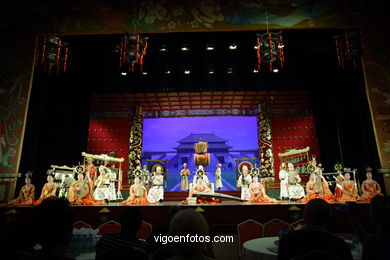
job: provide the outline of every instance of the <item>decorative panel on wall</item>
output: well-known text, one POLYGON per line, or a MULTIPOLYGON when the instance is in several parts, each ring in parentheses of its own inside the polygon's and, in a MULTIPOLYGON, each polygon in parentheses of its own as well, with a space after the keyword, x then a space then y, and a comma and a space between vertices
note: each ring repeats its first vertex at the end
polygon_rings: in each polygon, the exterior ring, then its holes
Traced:
POLYGON ((123 179, 123 183, 125 183, 127 176, 128 154, 128 147, 129 133, 130 123, 128 119, 95 119, 90 121, 87 148, 87 153, 96 154, 108 154, 111 152, 115 152, 117 158, 124 157, 124 162, 122 163, 123 179))
POLYGON ((273 116, 272 119, 273 147, 274 155, 274 159, 275 175, 278 179, 279 166, 280 164, 279 160, 278 153, 283 153, 291 149, 301 149, 310 146, 309 157, 315 156, 318 162, 320 162, 320 154, 318 144, 318 139, 314 119, 312 116, 273 116))

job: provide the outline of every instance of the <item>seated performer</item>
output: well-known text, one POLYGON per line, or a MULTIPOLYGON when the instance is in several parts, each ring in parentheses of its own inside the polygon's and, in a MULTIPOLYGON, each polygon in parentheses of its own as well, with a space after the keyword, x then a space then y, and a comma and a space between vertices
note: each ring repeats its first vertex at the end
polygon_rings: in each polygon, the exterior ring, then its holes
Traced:
POLYGON ((279 201, 278 200, 268 197, 265 191, 265 189, 263 185, 259 182, 259 178, 258 175, 254 175, 252 178, 253 182, 250 184, 249 189, 251 196, 250 202, 269 203, 276 203, 279 201))
POLYGON ((93 196, 96 200, 103 201, 103 200, 108 201, 109 199, 109 188, 110 180, 109 178, 110 174, 110 170, 105 166, 101 165, 99 168, 99 175, 95 182, 95 190, 93 194, 93 196))
POLYGON ((299 175, 299 168, 298 168, 294 170, 294 168, 293 164, 289 163, 288 164, 288 171, 289 169, 288 176, 288 195, 289 199, 300 199, 304 197, 305 195, 304 188, 299 184, 301 180, 301 179, 299 175))
POLYGON ((73 174, 62 174, 60 187, 58 196, 59 198, 64 197, 68 199, 69 197, 69 190, 71 185, 75 180, 73 176, 73 174))
POLYGON ((223 187, 222 182, 221 164, 219 163, 218 162, 216 171, 215 175, 215 179, 216 181, 215 185, 216 185, 215 187, 219 192, 222 187, 223 187))
POLYGON ((93 163, 93 159, 91 158, 87 158, 87 162, 84 166, 84 173, 86 173, 90 174, 91 180, 92 180, 94 184, 97 178, 97 169, 93 163))
POLYGON ((16 199, 12 200, 7 203, 9 205, 30 205, 34 204, 35 199, 34 197, 35 193, 35 189, 34 185, 31 184, 31 178, 32 174, 31 172, 27 172, 25 175, 25 184, 21 189, 19 195, 16 199))
POLYGON ((191 196, 195 193, 202 192, 212 192, 210 188, 207 183, 206 184, 201 176, 198 176, 196 182, 196 183, 191 189, 189 192, 189 197, 193 197, 191 196))
POLYGON ((252 182, 252 178, 249 172, 248 168, 245 164, 242 168, 242 173, 239 177, 237 183, 237 188, 241 188, 241 199, 246 200, 248 200, 247 201, 251 199, 251 195, 249 191, 249 186, 252 182))
POLYGON ((359 199, 359 201, 363 202, 367 202, 370 203, 373 198, 377 195, 381 196, 385 196, 381 193, 381 190, 380 185, 376 181, 372 179, 372 170, 370 167, 366 169, 366 175, 367 179, 361 184, 362 195, 359 199))
POLYGON ((157 167, 156 168, 156 172, 152 173, 153 175, 151 178, 152 182, 152 186, 149 190, 147 198, 147 201, 150 203, 155 203, 163 200, 164 196, 164 192, 163 183, 164 177, 162 172, 162 168, 159 166, 157 167))
POLYGON ((43 186, 40 197, 39 198, 37 201, 35 201, 34 205, 38 205, 42 203, 43 200, 49 197, 56 196, 56 184, 54 183, 54 179, 53 170, 48 170, 47 181, 47 183, 43 186))
POLYGON ((328 202, 329 203, 333 203, 334 201, 334 197, 332 193, 330 191, 327 182, 323 176, 318 176, 317 174, 313 173, 310 176, 310 177, 309 181, 306 186, 306 196, 302 199, 298 201, 301 202, 306 203, 315 198, 320 198, 328 202))
POLYGON ((89 174, 85 174, 85 176, 84 177, 84 173, 78 173, 77 176, 77 180, 71 184, 70 188, 69 189, 69 200, 70 204, 85 205, 94 205, 99 204, 101 205, 105 203, 95 200, 95 199, 92 194, 93 183, 89 174))
POLYGON ((181 178, 181 190, 184 191, 189 190, 189 179, 190 172, 188 168, 187 170, 187 164, 185 163, 183 164, 183 168, 180 172, 181 178))
POLYGON ((340 200, 343 194, 342 182, 344 181, 344 176, 343 176, 341 171, 339 169, 337 172, 338 174, 335 181, 336 185, 334 192, 334 195, 336 200, 340 200))
POLYGON ((286 198, 290 197, 288 195, 288 187, 287 189, 288 183, 288 173, 287 168, 285 163, 281 163, 280 168, 279 174, 280 184, 280 199, 286 198))
POLYGON ((141 204, 146 205, 144 204, 149 204, 147 200, 147 191, 145 187, 139 177, 135 177, 134 182, 134 184, 130 186, 129 195, 128 199, 120 203, 120 204, 125 205, 137 204, 141 204))
POLYGON ((356 201, 358 198, 358 192, 356 183, 354 181, 350 180, 350 173, 348 172, 347 171, 344 175, 345 180, 342 183, 343 194, 340 200, 339 201, 343 202, 352 201, 356 201))

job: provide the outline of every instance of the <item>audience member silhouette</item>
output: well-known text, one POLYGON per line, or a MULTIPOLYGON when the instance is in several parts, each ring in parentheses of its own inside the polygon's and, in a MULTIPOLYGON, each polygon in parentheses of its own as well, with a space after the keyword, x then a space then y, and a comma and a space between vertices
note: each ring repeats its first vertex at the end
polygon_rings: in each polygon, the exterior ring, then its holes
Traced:
POLYGON ((169 258, 169 260, 179 260, 183 259, 194 260, 201 260, 214 259, 209 257, 202 254, 202 251, 205 247, 207 243, 206 238, 208 235, 209 230, 207 222, 205 218, 200 213, 196 212, 192 209, 186 209, 180 211, 176 213, 171 222, 169 233, 170 236, 178 236, 181 240, 177 242, 173 242, 170 244, 175 254, 173 257, 169 258), (184 239, 189 239, 189 241, 185 241, 184 239))
POLYGON ((150 247, 148 243, 144 241, 139 240, 136 235, 137 231, 141 228, 142 220, 139 210, 135 207, 128 207, 125 212, 122 216, 120 220, 121 226, 121 233, 118 235, 103 235, 100 239, 97 246, 96 255, 96 259, 137 259, 141 260, 145 259, 149 259, 150 253, 150 247))
POLYGON ((326 230, 326 226, 330 215, 330 206, 325 200, 319 199, 313 199, 305 206, 304 215, 304 221, 305 225, 299 230, 289 232, 282 237, 279 242, 278 255, 278 259, 282 260, 287 259, 352 259, 352 257, 350 249, 344 240, 333 235, 326 230))
POLYGON ((33 220, 36 238, 39 245, 43 248, 32 257, 27 259, 74 259, 65 256, 69 246, 70 241, 72 237, 74 214, 67 199, 52 197, 50 197, 42 201, 42 203, 35 208, 33 214, 33 220))
POLYGON ((370 216, 372 220, 376 226, 376 232, 373 234, 368 234, 365 229, 359 221, 356 207, 351 207, 356 210, 351 211, 349 216, 353 228, 355 232, 358 236, 359 240, 363 246, 362 251, 362 260, 371 259, 390 259, 390 252, 389 248, 390 242, 390 198, 382 196, 376 196, 371 200, 370 209, 370 216))

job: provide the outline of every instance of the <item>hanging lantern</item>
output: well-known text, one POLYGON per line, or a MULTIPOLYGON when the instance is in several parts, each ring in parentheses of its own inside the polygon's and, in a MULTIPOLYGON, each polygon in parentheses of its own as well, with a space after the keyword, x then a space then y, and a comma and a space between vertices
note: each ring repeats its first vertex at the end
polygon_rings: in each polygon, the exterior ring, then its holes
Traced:
POLYGON ((355 69, 357 69, 359 62, 361 56, 363 52, 363 48, 364 44, 361 36, 358 32, 354 31, 350 31, 348 32, 344 32, 333 36, 335 40, 335 45, 338 65, 345 70, 348 66, 352 66, 355 69))
POLYGON ((143 37, 136 33, 132 34, 126 33, 122 36, 119 48, 119 66, 122 70, 126 71, 130 71, 134 72, 136 63, 139 67, 141 72, 143 71, 143 59, 146 54, 147 44, 147 38, 143 37))
POLYGON ((257 61, 258 61, 257 66, 258 71, 263 68, 267 68, 271 73, 272 71, 276 72, 284 67, 284 47, 282 35, 282 31, 274 32, 269 32, 259 34, 258 32, 257 37, 256 45, 257 61))
POLYGON ((36 55, 35 68, 42 66, 42 71, 51 74, 55 69, 57 76, 62 72, 66 72, 67 68, 69 48, 69 43, 63 41, 62 36, 51 35, 49 36, 45 36, 39 37, 37 50, 36 55))

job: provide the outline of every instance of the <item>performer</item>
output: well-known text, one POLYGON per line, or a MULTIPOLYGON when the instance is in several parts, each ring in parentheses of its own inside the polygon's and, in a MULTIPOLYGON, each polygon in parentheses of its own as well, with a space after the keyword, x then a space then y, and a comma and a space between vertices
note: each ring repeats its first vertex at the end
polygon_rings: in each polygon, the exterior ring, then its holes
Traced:
POLYGON ((315 198, 320 198, 325 200, 329 203, 333 203, 334 201, 334 197, 332 193, 330 191, 327 182, 323 176, 318 176, 317 174, 313 173, 310 176, 310 177, 309 181, 306 186, 306 196, 302 199, 298 201, 301 202, 306 203, 315 198))
POLYGON ((288 195, 288 187, 287 189, 288 183, 288 173, 287 168, 285 163, 283 161, 280 166, 279 176, 280 182, 280 199, 286 198, 290 197, 288 195))
POLYGON ((43 186, 40 197, 39 198, 37 201, 35 201, 34 205, 38 205, 42 203, 43 200, 49 197, 56 196, 56 185, 54 182, 54 177, 53 173, 54 171, 50 169, 47 173, 48 173, 47 178, 47 183, 43 186))
POLYGON ((151 178, 152 182, 152 186, 149 191, 147 197, 147 201, 150 203, 155 203, 163 200, 164 196, 164 192, 163 183, 164 177, 162 172, 162 168, 159 166, 157 167, 156 168, 156 172, 152 173, 153 175, 151 178))
POLYGON ((210 183, 205 171, 202 165, 199 165, 195 175, 192 182, 194 187, 195 183, 196 185, 197 177, 200 176, 201 176, 204 182, 205 183, 209 185, 210 185, 210 183))
POLYGON ((9 205, 30 205, 34 204, 35 198, 34 199, 35 191, 35 186, 31 184, 31 178, 32 174, 31 172, 27 172, 25 175, 25 185, 23 186, 22 187, 19 193, 19 195, 16 199, 12 200, 7 203, 9 205))
POLYGON ((60 188, 58 197, 70 198, 69 197, 69 190, 71 185, 75 180, 73 176, 73 174, 62 174, 60 188))
POLYGON ((97 169, 93 163, 93 159, 91 158, 87 158, 87 162, 84 166, 84 173, 90 174, 91 180, 92 180, 94 184, 97 178, 97 169))
POLYGON ((288 189, 288 195, 289 199, 300 199, 304 197, 305 195, 304 188, 299 184, 301 180, 300 176, 299 175, 299 170, 298 166, 294 171, 294 167, 292 163, 288 163, 288 189))
POLYGON ((223 186, 222 183, 222 179, 221 164, 219 163, 218 162, 216 171, 215 176, 216 183, 215 186, 219 192, 223 186))
POLYGON ((358 192, 356 183, 354 181, 350 180, 350 173, 347 171, 344 175, 345 180, 342 183, 343 194, 340 200, 340 201, 344 202, 351 201, 356 201, 358 198, 358 192))
POLYGON ((147 200, 147 190, 143 184, 139 177, 135 177, 134 182, 134 184, 130 186, 129 194, 130 194, 127 200, 120 203, 122 205, 128 205, 135 204, 144 205, 149 204, 147 200))
POLYGON ((69 201, 71 204, 84 205, 102 205, 105 203, 95 200, 95 199, 92 194, 93 182, 92 182, 90 174, 86 174, 82 173, 78 173, 77 176, 77 181, 71 184, 71 185, 69 189, 69 201))
POLYGON ((336 186, 334 191, 335 199, 337 200, 341 200, 343 194, 343 190, 342 183, 344 181, 344 177, 341 172, 342 171, 336 171, 338 172, 338 176, 336 178, 336 186))
POLYGON ((142 176, 141 174, 140 181, 141 181, 143 185, 147 185, 149 181, 150 178, 148 168, 147 170, 147 165, 144 165, 142 171, 142 176))
POLYGON ((253 182, 250 184, 249 189, 251 196, 250 202, 269 203, 276 203, 279 201, 278 200, 271 198, 266 194, 264 186, 259 182, 259 178, 258 175, 254 175, 252 178, 253 182))
POLYGON ((359 199, 359 201, 364 202, 370 203, 373 197, 377 196, 375 195, 384 196, 381 192, 381 190, 380 185, 376 181, 372 179, 372 170, 369 166, 366 170, 366 178, 367 178, 361 185, 362 195, 359 199))
POLYGON ((201 192, 212 192, 207 183, 205 183, 203 178, 200 176, 198 176, 196 180, 196 182, 194 186, 193 186, 189 192, 189 197, 192 197, 194 193, 201 192))
POLYGON ((190 172, 188 168, 187 170, 187 164, 185 163, 183 164, 183 168, 180 172, 181 178, 181 190, 184 191, 189 190, 189 179, 190 172))
POLYGON ((93 197, 97 200, 101 201, 105 200, 108 201, 109 199, 109 191, 110 177, 110 170, 105 166, 101 165, 100 167, 99 165, 99 175, 95 182, 95 190, 93 194, 93 197))
POLYGON ((108 200, 110 201, 114 201, 118 198, 117 197, 116 191, 115 184, 117 180, 117 171, 115 168, 115 164, 112 164, 108 172, 109 184, 108 191, 109 189, 108 196, 108 200))
POLYGON ((248 200, 247 201, 251 199, 251 196, 249 190, 249 186, 252 182, 252 178, 249 173, 248 167, 245 164, 242 168, 242 173, 239 177, 237 183, 237 187, 240 188, 241 188, 241 199, 246 200, 248 200))

